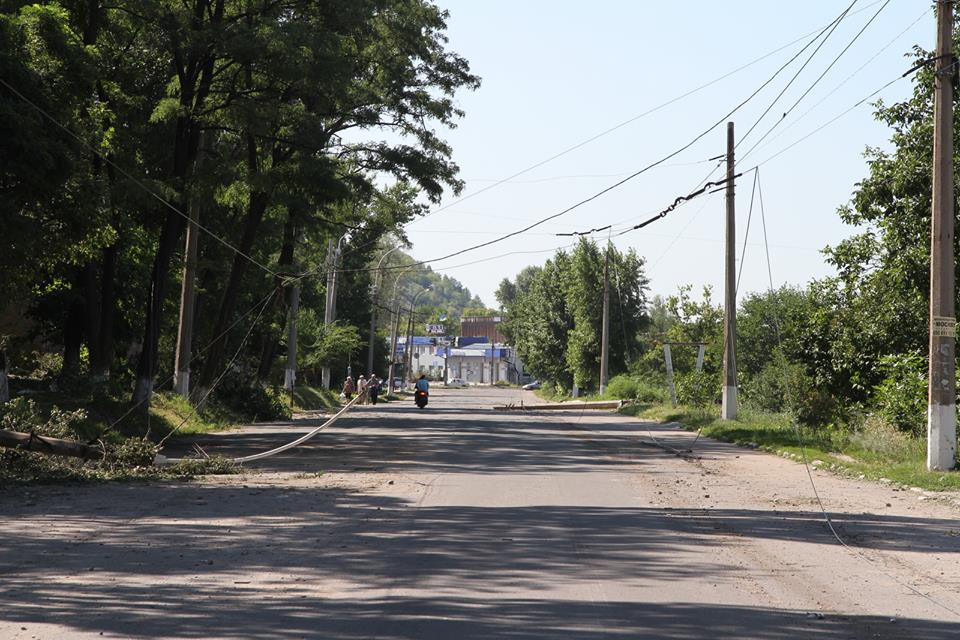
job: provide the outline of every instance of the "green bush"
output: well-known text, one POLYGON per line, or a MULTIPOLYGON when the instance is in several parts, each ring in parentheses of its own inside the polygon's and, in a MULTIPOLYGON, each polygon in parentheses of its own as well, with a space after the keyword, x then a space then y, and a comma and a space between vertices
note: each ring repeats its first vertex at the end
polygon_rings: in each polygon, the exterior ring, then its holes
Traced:
POLYGON ((607 398, 618 399, 631 400, 636 398, 639 388, 639 381, 630 375, 621 374, 610 379, 607 385, 605 394, 607 398))
POLYGON ((720 401, 720 382, 718 376, 701 371, 692 371, 675 374, 675 381, 678 403, 704 410, 709 406, 714 405, 720 401))
POLYGON ((839 406, 835 398, 818 386, 812 377, 807 374, 803 366, 796 363, 784 362, 782 358, 776 358, 757 374, 741 381, 740 388, 743 402, 746 407, 760 411, 775 413, 788 412, 802 424, 813 427, 820 427, 835 423, 839 420, 839 406))
POLYGON ((632 400, 642 403, 652 403, 665 402, 668 395, 664 385, 637 375, 621 374, 611 379, 607 386, 605 397, 612 399, 632 400))
POLYGON ((881 357, 880 365, 885 376, 883 380, 874 390, 873 402, 878 415, 901 431, 921 436, 925 433, 927 404, 927 359, 916 352, 881 357))
POLYGON ((213 395, 214 399, 247 420, 254 421, 289 419, 292 415, 289 403, 284 400, 282 389, 249 382, 255 378, 255 371, 250 367, 243 367, 235 365, 227 373, 217 386, 213 395))

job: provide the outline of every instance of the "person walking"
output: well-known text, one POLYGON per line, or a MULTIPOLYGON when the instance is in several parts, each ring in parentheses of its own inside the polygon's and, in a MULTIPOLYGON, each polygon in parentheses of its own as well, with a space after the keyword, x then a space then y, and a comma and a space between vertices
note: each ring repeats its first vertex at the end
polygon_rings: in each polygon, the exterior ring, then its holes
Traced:
POLYGON ((378 397, 380 390, 380 380, 375 374, 371 374, 367 387, 370 401, 373 406, 377 404, 378 397))
POLYGON ((356 391, 360 399, 358 400, 358 404, 365 404, 367 399, 365 395, 367 391, 367 387, 368 383, 365 377, 361 374, 357 380, 356 387, 356 391))
POLYGON ((347 376, 346 380, 345 380, 343 385, 342 392, 345 398, 349 402, 352 398, 352 396, 356 389, 354 381, 352 376, 347 376))

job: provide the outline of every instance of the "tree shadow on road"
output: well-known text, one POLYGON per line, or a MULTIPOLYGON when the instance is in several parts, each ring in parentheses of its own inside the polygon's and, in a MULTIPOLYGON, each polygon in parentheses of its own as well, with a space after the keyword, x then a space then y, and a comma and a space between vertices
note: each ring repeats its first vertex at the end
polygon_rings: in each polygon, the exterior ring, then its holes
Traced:
MULTIPOLYGON (((169 484, 149 487, 152 502, 143 503, 144 487, 117 486, 80 488, 31 506, 0 503, 5 516, 0 529, 1 620, 26 625, 43 621, 79 631, 132 637, 329 638, 595 638, 899 638, 955 639, 959 626, 943 622, 850 616, 810 618, 800 612, 760 606, 724 606, 714 603, 591 602, 568 599, 572 588, 583 583, 641 589, 666 582, 697 587, 714 583, 720 601, 746 570, 731 564, 705 562, 697 556, 712 547, 731 545, 730 530, 758 538, 808 541, 817 523, 816 514, 775 515, 757 511, 568 506, 490 507, 439 506, 423 508, 370 487, 361 491, 344 488, 169 484)), ((861 524, 874 534, 877 547, 892 548, 911 531, 950 526, 945 522, 877 517, 861 524)))

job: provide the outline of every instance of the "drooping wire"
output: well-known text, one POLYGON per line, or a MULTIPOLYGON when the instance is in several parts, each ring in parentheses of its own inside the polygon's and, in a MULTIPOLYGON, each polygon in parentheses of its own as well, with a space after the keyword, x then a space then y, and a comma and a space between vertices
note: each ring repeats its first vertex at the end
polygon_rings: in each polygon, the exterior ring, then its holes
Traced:
POLYGON ((814 81, 803 93, 782 115, 751 147, 748 151, 741 156, 743 160, 774 131, 788 116, 797 106, 817 85, 866 30, 870 25, 888 5, 891 0, 887 0, 857 33, 814 81))
MULTIPOLYGON (((549 157, 501 179, 493 181, 493 183, 477 191, 455 200, 407 224, 409 226, 448 209, 467 200, 499 186, 553 161, 647 116, 657 112, 675 103, 734 75, 816 34, 813 43, 837 20, 836 18, 826 25, 809 32, 773 50, 768 52, 737 68, 686 92, 664 102, 565 149, 549 157)), ((848 15, 854 15, 870 8, 884 0, 875 1, 848 15)), ((801 51, 788 61, 788 65, 811 44, 808 43, 801 51)))

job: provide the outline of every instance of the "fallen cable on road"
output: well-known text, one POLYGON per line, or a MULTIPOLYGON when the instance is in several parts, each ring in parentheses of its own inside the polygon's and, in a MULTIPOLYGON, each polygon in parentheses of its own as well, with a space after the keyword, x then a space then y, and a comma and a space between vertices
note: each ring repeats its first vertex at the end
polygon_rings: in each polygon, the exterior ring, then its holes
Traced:
MULTIPOLYGON (((230 461, 238 464, 258 460, 272 456, 297 446, 309 440, 326 428, 334 423, 345 413, 366 396, 359 394, 345 405, 335 414, 329 418, 326 422, 299 438, 288 443, 267 451, 247 456, 230 459, 230 461)), ((154 464, 159 465, 164 465, 175 464, 185 459, 181 458, 168 458, 159 454, 155 457, 154 464)))

